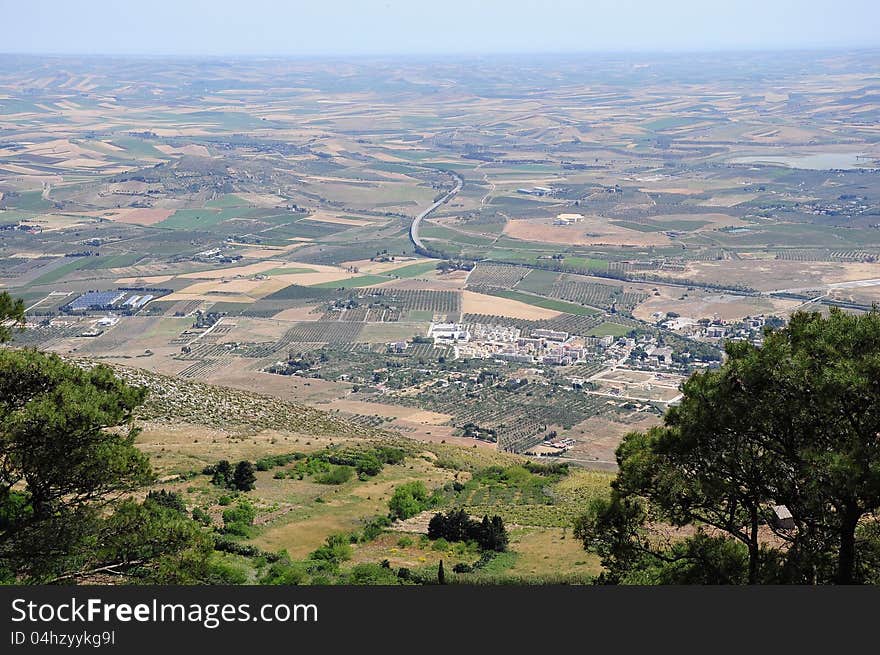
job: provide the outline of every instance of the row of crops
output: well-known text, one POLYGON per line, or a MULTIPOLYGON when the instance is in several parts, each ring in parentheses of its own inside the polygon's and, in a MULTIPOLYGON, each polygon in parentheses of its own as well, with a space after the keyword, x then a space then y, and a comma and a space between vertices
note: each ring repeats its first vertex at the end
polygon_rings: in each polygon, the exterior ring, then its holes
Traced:
POLYGON ((194 361, 209 358, 217 358, 229 351, 225 346, 211 343, 197 343, 193 345, 186 347, 185 351, 178 353, 174 358, 178 360, 187 361, 194 361))
POLYGON ((880 251, 871 251, 858 249, 846 250, 816 249, 780 249, 773 251, 775 259, 789 261, 843 262, 876 262, 880 257, 880 251))
POLYGON ((229 356, 226 356, 215 359, 202 359, 195 362, 178 373, 179 377, 190 379, 204 379, 224 366, 229 360, 229 356))
POLYGON ((456 291, 439 290, 405 289, 382 288, 371 290, 371 295, 380 297, 383 303, 398 305, 404 309, 412 311, 424 311, 439 314, 453 314, 461 312, 461 295, 456 291))
POLYGON ((287 330, 283 336, 276 342, 276 347, 281 348, 292 342, 312 342, 339 343, 354 342, 363 327, 363 323, 353 322, 329 321, 312 321, 297 323, 287 330))
POLYGON ((363 323, 370 322, 396 322, 400 321, 402 315, 402 311, 400 307, 390 306, 364 307, 360 306, 351 308, 329 308, 321 316, 321 321, 330 321, 359 322, 363 323))
POLYGON ((531 269, 509 265, 486 263, 479 263, 468 277, 468 287, 485 292, 492 289, 514 289, 591 307, 630 311, 648 296, 639 292, 626 292, 623 286, 597 282, 580 275, 541 269, 531 269))
POLYGON ((40 325, 13 334, 13 341, 15 345, 20 347, 33 346, 37 346, 46 347, 54 341, 75 336, 83 330, 82 326, 74 325, 40 325))
POLYGON ((527 276, 532 275, 530 269, 511 265, 487 263, 478 263, 468 276, 468 284, 479 286, 489 286, 507 288, 512 288, 527 276))
POLYGON ((647 298, 646 294, 635 292, 625 292, 623 286, 615 286, 586 281, 579 276, 564 274, 555 282, 548 295, 555 298, 584 305, 608 309, 614 306, 619 310, 631 311, 638 304, 647 298))

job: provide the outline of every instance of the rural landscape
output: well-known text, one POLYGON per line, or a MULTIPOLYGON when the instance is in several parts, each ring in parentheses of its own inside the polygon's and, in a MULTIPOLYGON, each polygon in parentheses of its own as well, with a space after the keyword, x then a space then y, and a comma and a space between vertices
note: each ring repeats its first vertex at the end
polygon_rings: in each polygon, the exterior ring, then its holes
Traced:
MULTIPOLYGON (((109 520, 90 504, 90 521, 110 520, 113 550, 15 561, 12 555, 60 527, 55 518, 12 539, 31 462, 8 443, 0 453, 0 552, 9 547, 0 578, 55 583, 140 581, 192 584, 541 584, 879 581, 880 557, 872 504, 862 496, 819 501, 793 480, 767 482, 755 496, 668 476, 640 448, 665 448, 664 430, 711 430, 764 410, 771 425, 820 425, 814 412, 861 417, 858 435, 874 429, 877 363, 859 359, 878 342, 822 341, 831 353, 860 362, 837 372, 866 377, 863 409, 812 406, 741 381, 789 371, 770 355, 800 351, 808 334, 875 327, 880 296, 880 52, 758 53, 404 59, 223 59, 0 56, 0 295, 3 390, 16 397, 18 380, 40 398, 33 357, 48 358, 52 379, 99 390, 102 434, 124 425, 128 442, 83 454, 82 476, 92 481, 95 453, 116 453, 122 484, 94 481, 94 493, 118 492, 126 500, 109 520), (160 534, 169 520, 178 545, 162 558, 123 536, 133 526, 160 534), (871 547, 849 546, 846 530, 826 526, 828 502, 871 547), (722 404, 707 387, 733 372, 743 394, 722 404), (741 563, 700 572, 677 565, 706 555, 741 563), (635 496, 652 500, 658 513, 633 511, 635 496), (627 529, 651 547, 622 546, 627 529), (733 505, 705 509, 707 495, 733 505), (773 413, 798 406, 799 418, 773 413)), ((719 480, 754 480, 746 464, 761 458, 737 450, 717 465, 719 480)), ((785 381, 810 380, 812 398, 833 399, 839 378, 795 368, 785 381)), ((2 400, 0 436, 28 430, 15 402, 2 400)), ((760 470, 824 470, 810 458, 791 468, 767 458, 760 470)), ((57 425, 79 425, 56 398, 58 417, 57 425)), ((789 446, 764 447, 761 456, 792 456, 789 446)), ((74 487, 59 485, 55 502, 68 502, 74 487)), ((716 443, 686 452, 728 453, 716 443)), ((91 491, 69 511, 85 514, 91 491)), ((877 477, 873 449, 864 464, 877 477)))

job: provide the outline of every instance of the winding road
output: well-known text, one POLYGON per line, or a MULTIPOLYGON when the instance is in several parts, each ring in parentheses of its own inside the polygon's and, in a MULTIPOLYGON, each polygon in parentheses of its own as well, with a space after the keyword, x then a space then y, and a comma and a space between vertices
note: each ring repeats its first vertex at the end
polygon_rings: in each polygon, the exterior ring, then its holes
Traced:
POLYGON ((415 217, 410 227, 410 238, 415 247, 425 252, 429 251, 424 245, 421 240, 418 233, 420 224, 423 219, 441 205, 447 202, 459 192, 463 186, 463 178, 456 173, 447 171, 456 178, 456 185, 451 191, 435 202, 415 217))

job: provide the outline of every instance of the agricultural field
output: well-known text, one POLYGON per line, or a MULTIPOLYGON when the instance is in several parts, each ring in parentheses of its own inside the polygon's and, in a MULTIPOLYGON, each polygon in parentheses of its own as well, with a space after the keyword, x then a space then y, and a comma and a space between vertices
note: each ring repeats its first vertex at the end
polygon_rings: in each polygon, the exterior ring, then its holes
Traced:
POLYGON ((880 300, 880 105, 876 100, 877 52, 712 56, 698 65, 683 56, 586 58, 566 55, 535 61, 350 61, 343 68, 323 60, 155 61, 148 59, 0 58, 0 289, 25 300, 28 325, 12 343, 115 366, 156 389, 143 413, 140 443, 162 474, 188 476, 171 484, 220 525, 223 493, 198 471, 222 457, 232 460, 298 453, 304 459, 343 444, 368 449, 375 440, 404 446, 406 462, 387 465, 376 475, 323 485, 314 476, 344 475, 323 460, 292 461, 258 472, 252 547, 306 558, 332 534, 362 532, 400 485, 420 480, 449 507, 502 515, 511 525, 511 552, 457 575, 451 568, 479 558, 465 547, 436 550, 419 535, 386 530, 354 544, 342 571, 353 576, 383 560, 419 572, 444 559, 460 581, 589 581, 600 569, 572 540, 569 525, 585 502, 606 491, 616 446, 627 431, 655 426, 688 374, 718 365, 730 337, 760 343, 764 327, 779 326, 798 309, 864 311, 880 300), (569 463, 572 471, 551 480, 527 471, 485 471, 547 461, 569 463), (440 322, 490 335, 483 344, 429 337, 440 322), (71 302, 94 295, 115 301, 71 310, 71 302), (571 580, 555 578, 557 565, 574 572, 571 580))

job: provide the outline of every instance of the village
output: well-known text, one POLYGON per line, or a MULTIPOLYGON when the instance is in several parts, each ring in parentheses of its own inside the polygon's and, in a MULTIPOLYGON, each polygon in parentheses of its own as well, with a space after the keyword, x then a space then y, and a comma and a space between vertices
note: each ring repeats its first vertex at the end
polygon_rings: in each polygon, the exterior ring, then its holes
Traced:
POLYGON ((525 333, 517 327, 497 325, 446 323, 432 323, 427 334, 437 345, 450 346, 455 358, 472 359, 492 359, 500 361, 555 366, 569 366, 600 363, 605 366, 629 367, 651 370, 677 370, 685 366, 709 366, 708 362, 690 361, 689 352, 677 353, 673 347, 660 342, 656 336, 648 333, 634 336, 586 336, 572 335, 567 332, 545 329, 533 329, 525 333))
POLYGON ((776 316, 767 316, 763 314, 755 316, 747 316, 737 321, 724 321, 717 317, 697 319, 680 316, 673 312, 668 313, 656 312, 652 315, 659 326, 687 337, 694 340, 716 344, 721 344, 726 341, 747 341, 757 346, 763 344, 764 328, 776 329, 785 325, 785 320, 776 316))

